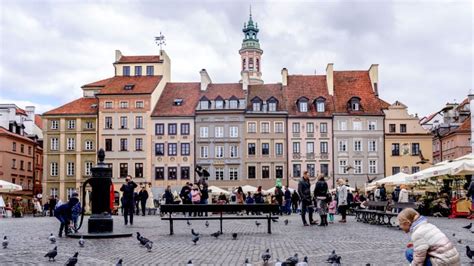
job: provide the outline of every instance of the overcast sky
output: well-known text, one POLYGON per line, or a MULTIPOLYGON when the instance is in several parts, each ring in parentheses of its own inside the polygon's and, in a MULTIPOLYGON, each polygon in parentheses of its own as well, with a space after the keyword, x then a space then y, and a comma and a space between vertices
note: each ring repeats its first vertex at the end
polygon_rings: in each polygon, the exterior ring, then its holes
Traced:
POLYGON ((15 103, 21 107, 33 103, 42 113, 83 95, 80 87, 84 84, 112 76, 113 72, 114 51, 119 48, 124 55, 157 54, 158 50, 153 38, 162 31, 168 41, 165 48, 172 61, 172 81, 199 81, 199 69, 206 68, 214 82, 237 82, 240 77, 240 58, 238 52, 243 36, 241 30, 244 22, 248 20, 249 7, 251 3, 253 16, 260 29, 259 37, 263 53, 262 64, 263 78, 266 83, 281 82, 280 70, 285 66, 291 74, 324 74, 327 63, 333 62, 335 70, 367 70, 372 63, 379 63, 379 91, 382 98, 391 103, 398 100, 408 105, 410 113, 417 113, 421 116, 438 110, 448 101, 461 101, 473 87, 473 5, 470 0, 444 1, 350 1, 344 0, 292 2, 278 1, 141 1, 36 1, 0 0, 0 103, 15 103))

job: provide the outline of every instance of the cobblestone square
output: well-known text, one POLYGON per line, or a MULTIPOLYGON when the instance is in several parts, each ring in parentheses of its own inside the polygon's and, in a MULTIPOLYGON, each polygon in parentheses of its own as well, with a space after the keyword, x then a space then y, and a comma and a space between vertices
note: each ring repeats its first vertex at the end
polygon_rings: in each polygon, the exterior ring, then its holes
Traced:
MULTIPOLYGON (((169 236, 169 223, 161 220, 159 216, 135 217, 135 224, 131 226, 124 226, 122 217, 114 217, 115 232, 134 232, 133 238, 108 239, 87 239, 84 248, 79 247, 77 239, 67 238, 57 238, 58 254, 55 262, 50 262, 43 256, 55 246, 47 240, 49 233, 58 234, 58 223, 56 219, 48 217, 35 218, 29 217, 17 219, 0 219, 0 236, 8 235, 10 243, 7 249, 0 249, 0 265, 21 265, 44 264, 59 265, 64 264, 75 251, 79 251, 79 265, 113 265, 122 257, 124 265, 185 265, 190 258, 195 265, 243 265, 247 257, 253 265, 262 265, 261 254, 266 248, 270 249, 273 263, 278 257, 281 261, 298 252, 300 258, 308 256, 310 265, 323 265, 329 253, 334 249, 341 256, 343 265, 406 265, 403 253, 409 237, 400 230, 355 222, 353 217, 349 217, 348 224, 330 224, 328 228, 310 227, 303 227, 299 216, 294 215, 281 218, 279 222, 272 223, 273 234, 267 234, 265 221, 261 220, 262 224, 258 229, 253 220, 224 220, 223 228, 224 234, 217 239, 209 235, 219 230, 219 221, 209 221, 210 225, 207 229, 204 221, 191 221, 191 227, 184 220, 175 222, 175 235, 169 236), (145 248, 140 247, 135 237, 137 231, 154 242, 152 253, 145 248), (196 246, 191 240, 191 228, 202 234, 196 246), (232 240, 231 233, 238 233, 238 240, 232 240), (288 226, 283 225, 285 218, 289 220, 288 226)), ((464 249, 466 244, 474 246, 474 235, 462 227, 469 222, 464 219, 429 218, 430 221, 440 227, 456 244, 458 250, 461 254, 463 265, 470 265, 464 249)), ((87 219, 85 222, 82 230, 87 230, 87 219)))

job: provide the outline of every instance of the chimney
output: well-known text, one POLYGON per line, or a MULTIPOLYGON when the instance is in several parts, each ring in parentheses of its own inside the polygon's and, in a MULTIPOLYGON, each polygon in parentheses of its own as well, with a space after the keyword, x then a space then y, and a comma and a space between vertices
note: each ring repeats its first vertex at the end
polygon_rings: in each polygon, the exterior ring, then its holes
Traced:
POLYGON ((115 60, 116 62, 119 61, 122 56, 122 54, 120 50, 115 50, 115 60))
POLYGON ((25 108, 25 112, 26 112, 29 119, 34 121, 35 111, 35 106, 26 106, 25 108))
POLYGON ((281 71, 282 81, 282 86, 287 86, 288 84, 288 70, 285 68, 284 67, 281 71))
POLYGON ((378 95, 377 87, 378 86, 374 84, 378 84, 378 64, 372 64, 369 69, 368 71, 369 73, 369 79, 370 77, 372 87, 375 93, 376 92, 378 95))
POLYGON ((245 92, 246 91, 248 90, 249 82, 250 84, 249 75, 248 71, 243 71, 242 74, 242 88, 245 92))
POLYGON ((326 68, 326 75, 327 87, 329 95, 334 95, 334 76, 333 71, 334 73, 333 67, 333 63, 328 63, 327 67, 326 68))
POLYGON ((213 83, 212 82, 210 77, 205 68, 200 71, 201 81, 201 91, 206 91, 209 84, 213 83))

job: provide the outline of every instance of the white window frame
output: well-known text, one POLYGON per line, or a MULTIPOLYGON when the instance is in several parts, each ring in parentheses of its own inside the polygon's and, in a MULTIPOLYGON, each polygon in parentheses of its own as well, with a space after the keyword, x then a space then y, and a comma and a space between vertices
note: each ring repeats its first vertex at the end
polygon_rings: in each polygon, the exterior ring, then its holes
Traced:
POLYGON ((238 126, 230 126, 229 129, 229 136, 233 138, 237 138, 238 136, 238 130, 239 132, 238 128, 239 130, 238 126))
POLYGON ((107 116, 108 117, 104 117, 104 128, 107 129, 112 129, 113 127, 113 117, 107 116))
POLYGON ((277 133, 284 133, 284 123, 282 122, 274 122, 274 132, 277 133))
POLYGON ((67 138, 66 147, 68 151, 72 151, 75 150, 75 138, 67 138))
POLYGON ((340 160, 339 161, 339 165, 338 163, 339 169, 339 174, 346 174, 348 173, 347 168, 347 161, 346 159, 342 159, 340 160))
POLYGON ((215 158, 223 158, 225 157, 225 153, 224 146, 222 145, 219 145, 215 146, 215 158))
POLYGON ((314 122, 307 122, 306 125, 306 132, 309 133, 314 133, 315 131, 315 127, 314 122))
POLYGON ((320 153, 323 154, 328 154, 329 152, 329 145, 327 141, 321 141, 320 144, 320 153), (324 144, 326 145, 323 145, 324 144))
POLYGON ((84 149, 88 151, 93 150, 93 141, 91 140, 85 140, 84 145, 84 149))
POLYGON ((263 133, 270 133, 270 122, 264 121, 265 122, 261 122, 260 125, 260 132, 263 133))
POLYGON ((50 165, 50 176, 58 176, 59 172, 59 166, 57 162, 51 162, 50 165))
POLYGON ((140 100, 141 101, 136 101, 135 104, 135 108, 138 109, 143 109, 144 107, 144 101, 140 100))
POLYGON ((104 109, 112 109, 113 107, 113 102, 111 101, 105 101, 104 104, 104 109))
POLYGON ((224 168, 222 167, 219 167, 215 168, 215 174, 216 180, 223 180, 224 178, 224 168))
POLYGON ((257 123, 255 122, 248 122, 247 125, 247 132, 250 133, 256 133, 257 131, 257 123))
POLYGON ((354 139, 353 142, 353 150, 357 152, 362 152, 363 150, 362 140, 360 139, 354 139))
POLYGON ((229 168, 229 176, 230 180, 238 180, 238 168, 234 167, 230 167, 232 168, 229 168))
POLYGON ((224 127, 222 126, 216 126, 214 132, 215 130, 214 135, 214 137, 217 138, 223 138, 224 136, 224 127))
POLYGON ((368 129, 369 131, 373 131, 377 130, 377 121, 369 121, 368 124, 368 129))
POLYGON ((127 129, 128 127, 128 116, 120 116, 120 129, 127 129))
POLYGON ((347 129, 347 121, 339 121, 338 126, 340 131, 346 131, 347 129))
POLYGON ((259 102, 253 102, 252 107, 252 109, 254 112, 261 111, 261 103, 259 102))
POLYGON ((276 106, 277 106, 276 102, 271 102, 269 103, 268 104, 268 111, 271 112, 275 112, 276 110, 276 106))
POLYGON ((363 171, 362 160, 354 160, 354 174, 362 174, 363 171))
POLYGON ((275 143, 275 155, 278 156, 283 156, 284 150, 283 143, 275 143), (278 148, 279 147, 281 148, 278 148))
POLYGON ((325 112, 325 102, 323 101, 318 101, 316 102, 317 112, 325 112))
POLYGON ((218 109, 223 109, 224 107, 224 101, 222 100, 219 100, 215 101, 215 108, 218 109))
POLYGON ((59 128, 59 120, 51 120, 51 129, 54 130, 60 129, 59 128))
POLYGON ((338 151, 341 152, 347 152, 348 150, 348 143, 347 139, 341 139, 343 140, 338 140, 338 151))
POLYGON ((310 141, 306 143, 306 153, 313 153, 313 155, 315 151, 315 147, 314 142, 310 141))
POLYGON ((120 101, 119 105, 120 109, 128 109, 129 103, 128 101, 120 101))
POLYGON ((74 176, 75 174, 75 163, 73 162, 67 162, 66 165, 66 175, 69 176, 74 176))
POLYGON ((209 128, 206 126, 201 126, 200 129, 200 138, 208 138, 209 128))
POLYGON ((72 119, 71 120, 67 120, 67 129, 75 129, 76 127, 76 120, 72 119))
POLYGON ((85 162, 84 175, 87 176, 91 176, 92 174, 91 169, 93 166, 93 162, 89 161, 87 161, 85 162))
POLYGON ((300 128, 301 126, 299 122, 293 122, 292 125, 292 133, 299 133, 301 132, 301 128, 300 128))
POLYGON ((304 101, 300 101, 302 102, 299 102, 299 112, 308 112, 308 102, 304 101))
POLYGON ((368 151, 371 152, 377 152, 377 140, 371 139, 369 139, 368 142, 368 151), (371 142, 372 143, 374 144, 372 148, 371 142))
POLYGON ((50 140, 50 150, 53 151, 58 151, 59 149, 59 138, 55 137, 52 137, 50 140))
POLYGON ((353 130, 357 131, 361 131, 362 129, 362 121, 353 121, 353 125, 351 126, 353 126, 353 130))
POLYGON ((319 128, 320 126, 320 133, 326 134, 327 132, 328 134, 328 123, 327 123, 323 122, 325 123, 320 123, 319 128), (324 132, 323 130, 324 128, 324 132))
POLYGON ((143 148, 143 138, 136 138, 135 141, 135 151, 141 151, 145 150, 143 148))
POLYGON ((369 159, 368 162, 368 173, 371 174, 377 174, 377 160, 373 159, 369 159), (371 165, 372 161, 375 164, 371 165))
POLYGON ((207 146, 201 146, 200 149, 200 158, 208 158, 209 156, 209 147, 207 146))
POLYGON ((230 144, 229 149, 230 158, 238 158, 238 146, 236 145, 231 145, 230 144))
POLYGON ((144 127, 143 120, 144 122, 143 117, 144 116, 136 116, 135 119, 135 128, 138 129, 143 129, 144 127))

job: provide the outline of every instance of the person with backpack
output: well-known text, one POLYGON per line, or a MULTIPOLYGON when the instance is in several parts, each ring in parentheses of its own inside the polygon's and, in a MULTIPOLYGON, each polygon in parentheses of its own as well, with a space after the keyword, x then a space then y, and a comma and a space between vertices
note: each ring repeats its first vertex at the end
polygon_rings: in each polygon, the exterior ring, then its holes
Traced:
MULTIPOLYGON (((60 221, 60 225, 58 237, 62 237, 62 233, 64 230, 65 235, 68 236, 71 232, 71 221, 73 221, 73 209, 78 207, 75 206, 79 203, 78 194, 77 192, 73 192, 68 202, 57 206, 54 210, 54 214, 56 218, 60 221)), ((79 207, 80 209, 80 204, 79 207)))

